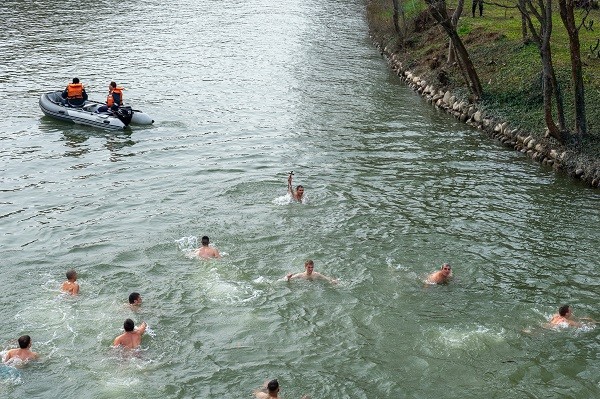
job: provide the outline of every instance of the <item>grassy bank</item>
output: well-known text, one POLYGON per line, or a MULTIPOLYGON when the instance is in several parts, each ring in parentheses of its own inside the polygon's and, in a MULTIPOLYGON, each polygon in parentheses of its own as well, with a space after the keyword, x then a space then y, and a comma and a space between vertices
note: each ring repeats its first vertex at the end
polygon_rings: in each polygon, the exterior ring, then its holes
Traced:
MULTIPOLYGON (((483 17, 471 17, 471 1, 467 1, 457 28, 469 52, 480 77, 485 92, 479 107, 497 119, 507 121, 510 125, 528 132, 541 139, 545 131, 541 78, 541 62, 536 43, 524 44, 522 40, 520 15, 518 10, 485 4, 483 17)), ((404 4, 407 23, 407 37, 403 44, 394 30, 392 0, 368 0, 367 13, 371 34, 376 42, 396 53, 411 70, 437 87, 450 90, 467 98, 468 94, 457 66, 446 64, 448 40, 441 27, 437 26, 428 14, 423 0, 411 0, 404 4)), ((584 73, 586 105, 589 134, 581 147, 573 149, 572 162, 600 165, 600 100, 600 60, 597 49, 595 54, 590 49, 600 37, 597 29, 591 32, 581 28, 580 36, 584 73)), ((554 15, 552 41, 553 61, 564 98, 568 128, 574 128, 574 114, 568 37, 557 9, 554 15)), ((594 9, 588 18, 600 25, 600 11, 594 9)), ((452 10, 456 5, 456 0, 450 0, 447 4, 452 10)))

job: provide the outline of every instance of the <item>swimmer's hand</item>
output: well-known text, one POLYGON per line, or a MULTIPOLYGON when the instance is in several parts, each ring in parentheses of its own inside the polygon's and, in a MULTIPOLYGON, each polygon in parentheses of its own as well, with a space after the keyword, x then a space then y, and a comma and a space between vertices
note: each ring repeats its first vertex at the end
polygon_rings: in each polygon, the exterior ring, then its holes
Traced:
POLYGON ((290 281, 293 275, 293 273, 290 273, 285 276, 285 277, 287 281, 290 281))

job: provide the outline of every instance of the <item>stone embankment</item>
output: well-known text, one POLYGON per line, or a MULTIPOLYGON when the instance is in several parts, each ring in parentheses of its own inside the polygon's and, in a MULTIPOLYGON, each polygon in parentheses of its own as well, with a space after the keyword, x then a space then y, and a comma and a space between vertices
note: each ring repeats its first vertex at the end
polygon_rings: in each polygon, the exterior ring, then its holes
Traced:
POLYGON ((404 67, 402 62, 396 54, 382 48, 376 43, 382 55, 386 57, 391 67, 406 84, 421 95, 430 103, 439 109, 444 110, 463 122, 481 130, 500 142, 505 146, 510 147, 545 165, 551 166, 556 171, 562 171, 575 178, 580 179, 593 187, 600 187, 600 169, 596 164, 576 161, 577 155, 559 146, 550 146, 547 132, 546 139, 541 140, 536 138, 532 135, 509 126, 508 122, 498 121, 481 110, 476 105, 455 96, 449 91, 440 90, 404 67))

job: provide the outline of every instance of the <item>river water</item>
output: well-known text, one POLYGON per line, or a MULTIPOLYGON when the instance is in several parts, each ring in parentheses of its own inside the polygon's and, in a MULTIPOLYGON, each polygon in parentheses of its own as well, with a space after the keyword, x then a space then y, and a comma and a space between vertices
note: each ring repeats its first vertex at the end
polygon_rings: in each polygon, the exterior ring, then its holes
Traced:
POLYGON ((495 144, 480 133, 431 108, 396 79, 369 40, 362 1, 266 1, 227 2, 210 0, 57 2, 4 0, 0 5, 0 85, 4 98, 0 122, 1 352, 16 346, 16 337, 29 333, 41 360, 20 369, 0 368, 0 396, 10 398, 246 398, 267 379, 279 378, 284 398, 471 398, 593 398, 600 397, 599 328, 548 330, 542 325, 562 303, 571 303, 577 315, 599 319, 598 234, 600 194, 495 144), (63 88, 75 76, 80 77, 92 99, 102 100, 111 79, 125 87, 125 101, 150 113, 157 123, 116 133, 59 122, 43 116, 37 104, 40 93, 63 88), (128 317, 151 326, 138 353, 122 353, 109 347, 128 317), (337 283, 278 280, 289 272, 301 272, 306 258, 315 260, 315 270, 338 279, 337 283), (288 171, 295 170, 294 184, 304 184, 309 204, 290 204, 283 201, 288 171), (225 255, 221 260, 202 261, 189 255, 203 234, 225 255), (448 286, 425 286, 422 280, 444 262, 453 264, 454 280, 448 286), (59 295, 59 287, 70 267, 78 270, 81 295, 73 299, 59 295), (130 292, 141 292, 144 303, 137 312, 124 305, 130 292))

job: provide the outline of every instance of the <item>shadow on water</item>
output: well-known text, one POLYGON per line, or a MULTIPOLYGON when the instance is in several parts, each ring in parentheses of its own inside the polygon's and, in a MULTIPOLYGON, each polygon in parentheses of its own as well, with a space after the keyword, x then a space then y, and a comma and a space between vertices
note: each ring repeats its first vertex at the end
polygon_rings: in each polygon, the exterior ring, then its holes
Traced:
POLYGON ((80 157, 90 152, 91 148, 86 144, 89 140, 102 139, 106 141, 104 146, 111 154, 111 161, 118 161, 120 158, 133 156, 135 153, 122 153, 123 150, 136 144, 136 141, 131 139, 132 132, 129 128, 121 131, 112 131, 97 129, 68 122, 58 121, 45 116, 40 119, 39 129, 44 133, 57 134, 57 133, 62 135, 61 141, 63 141, 66 148, 64 155, 66 157, 80 157))

